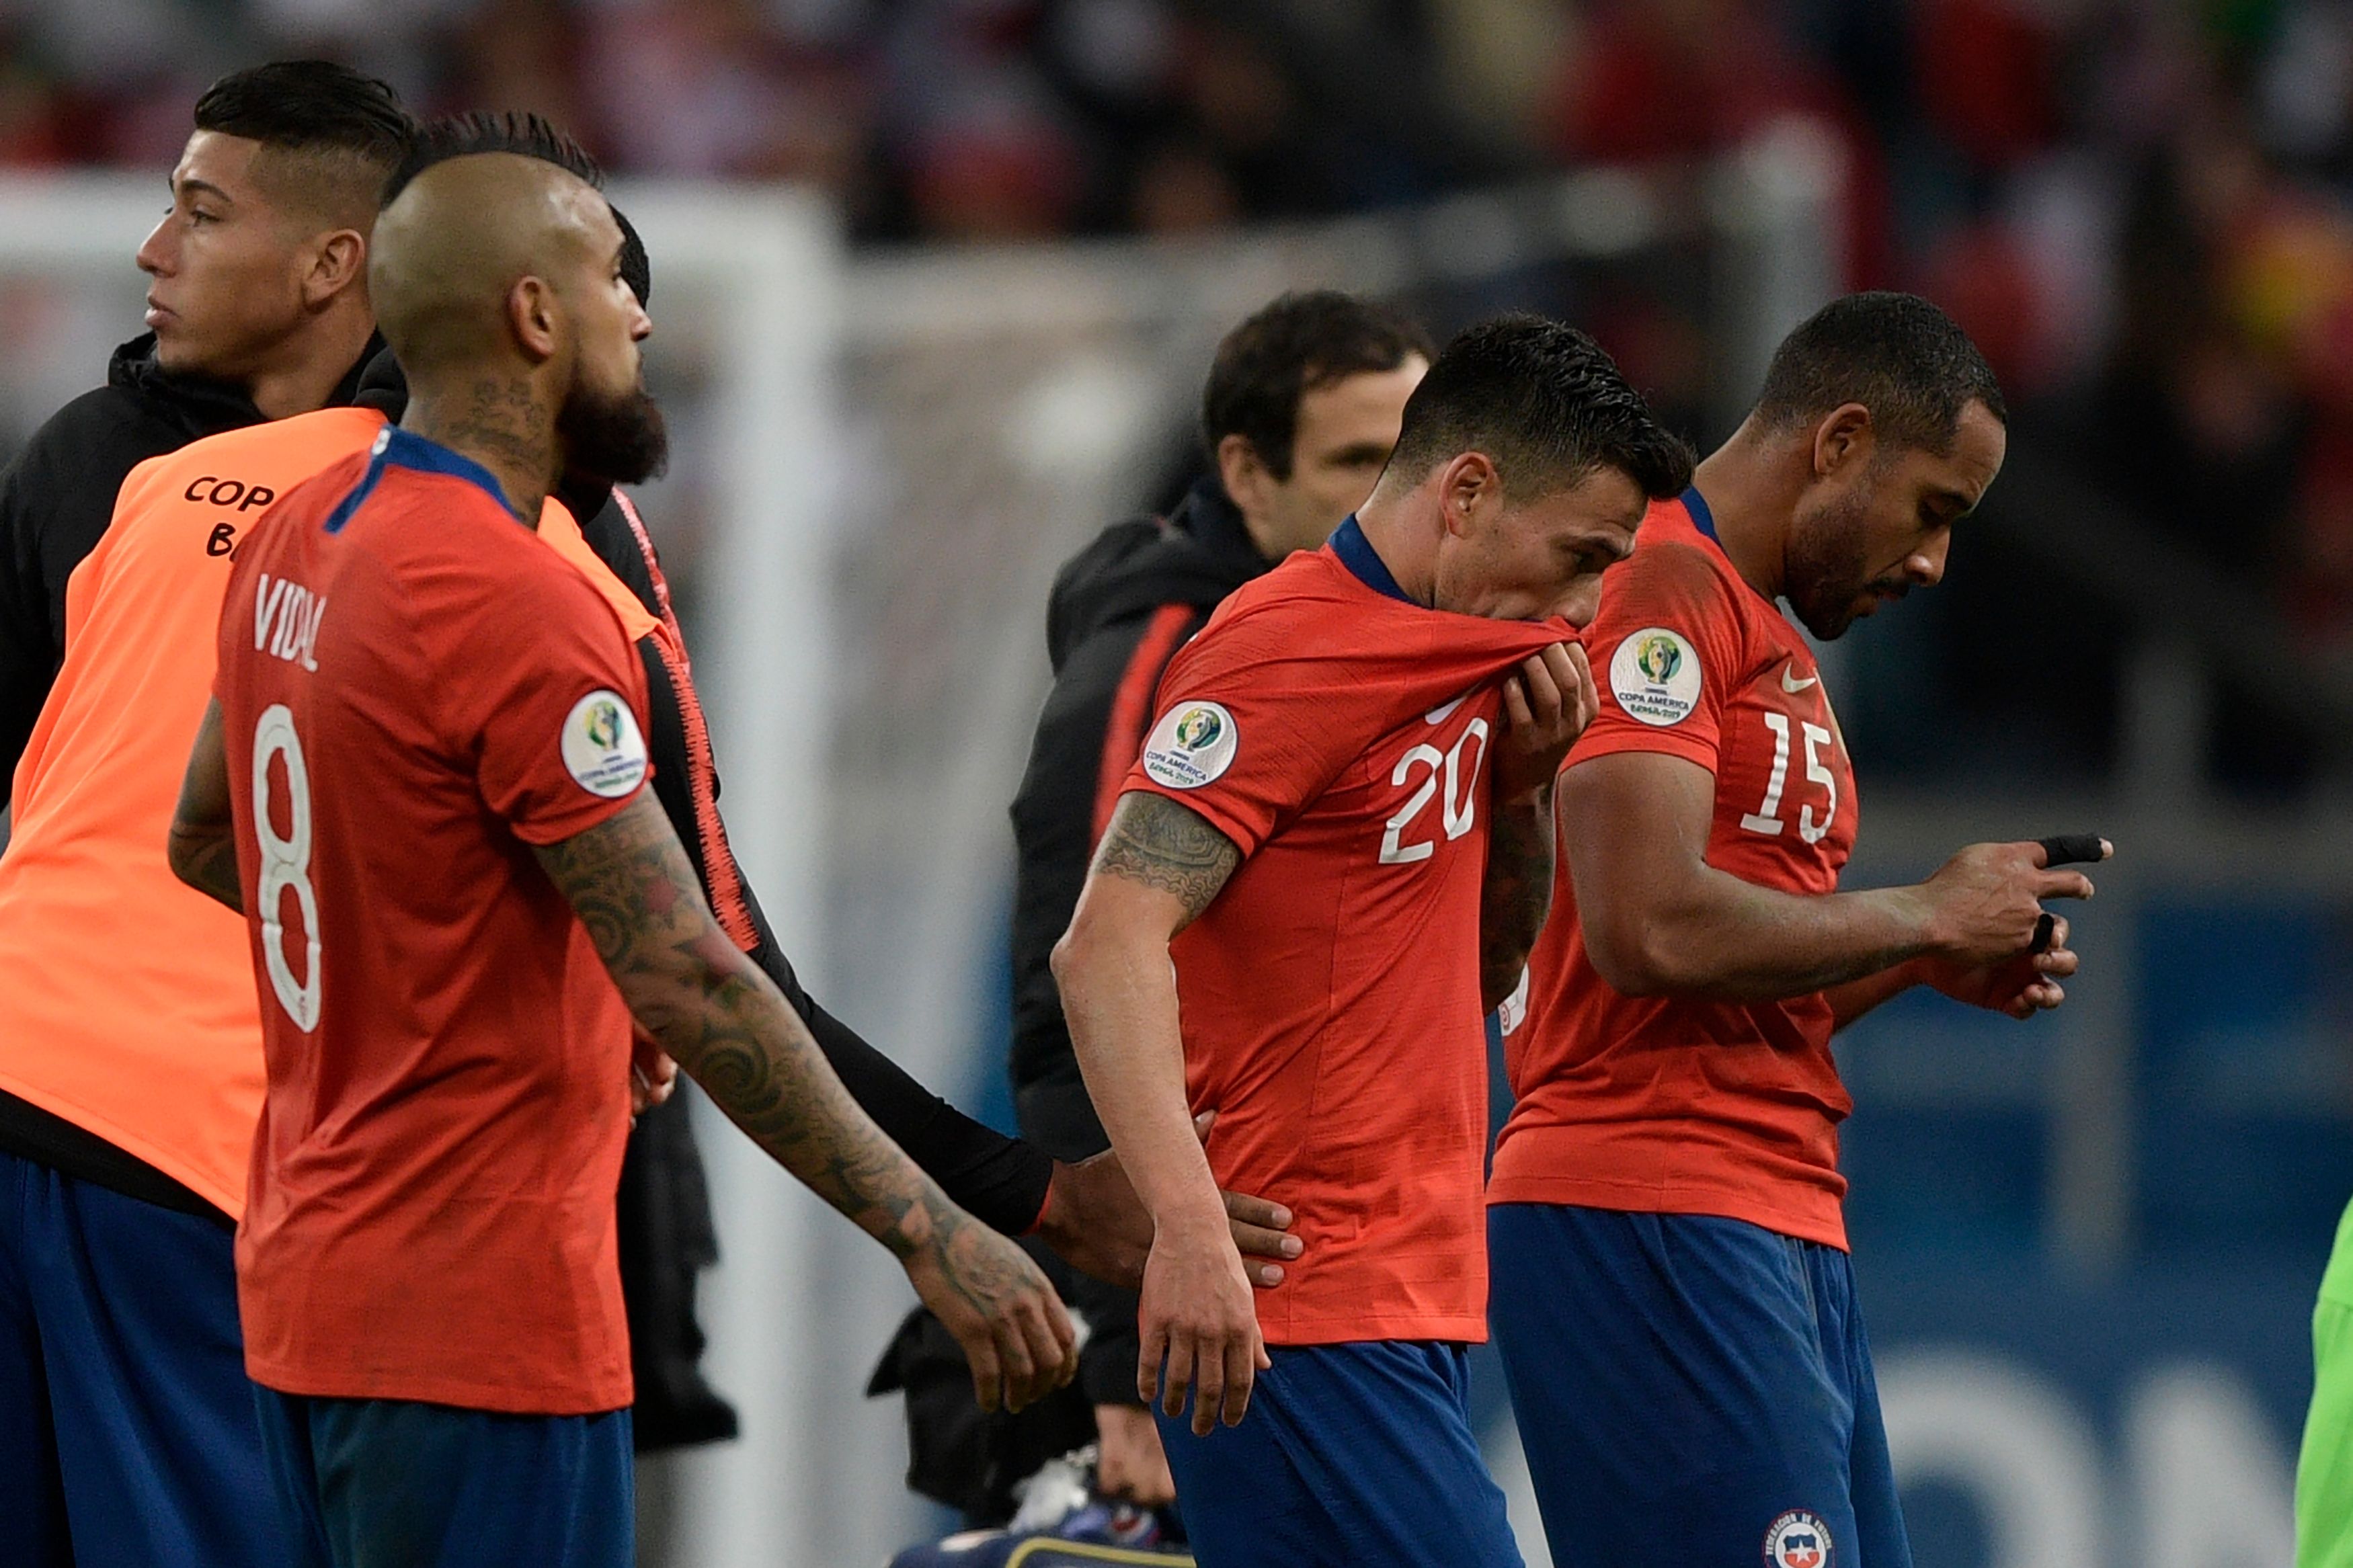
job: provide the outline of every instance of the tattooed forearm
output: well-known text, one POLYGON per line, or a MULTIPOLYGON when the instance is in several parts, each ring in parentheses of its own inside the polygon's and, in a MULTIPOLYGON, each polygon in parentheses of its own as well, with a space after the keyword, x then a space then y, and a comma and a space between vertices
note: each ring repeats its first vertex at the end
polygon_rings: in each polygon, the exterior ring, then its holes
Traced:
POLYGON ((806 1184, 902 1257, 970 1222, 865 1115, 836 1078, 807 1028, 767 978, 733 946, 711 916, 691 863, 649 791, 606 824, 538 853, 552 879, 567 896, 638 1019, 743 1130, 806 1184))
POLYGON ((1483 1010, 1491 1012, 1511 996, 1549 911, 1553 878, 1552 790, 1540 790, 1533 802, 1515 805, 1496 801, 1481 907, 1480 955, 1483 1010))
POLYGON ((1218 894, 1240 861, 1239 847, 1198 814, 1167 797, 1145 792, 1131 792, 1121 796, 1092 865, 1095 873, 1119 876, 1177 896, 1188 922, 1198 915, 1218 894))
POLYGON ((237 865, 233 832, 225 828, 195 827, 176 820, 171 825, 168 859, 178 879, 236 912, 243 913, 242 895, 237 865))

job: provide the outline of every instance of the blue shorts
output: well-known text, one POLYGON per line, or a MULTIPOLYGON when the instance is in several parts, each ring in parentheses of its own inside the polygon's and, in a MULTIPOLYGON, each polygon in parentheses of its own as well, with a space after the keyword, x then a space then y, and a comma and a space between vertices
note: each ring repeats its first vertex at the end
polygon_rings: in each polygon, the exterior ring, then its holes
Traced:
POLYGON ((161 1568, 275 1568, 285 1560, 285 1526, 265 1468, 237 1320, 231 1233, 219 1223, 131 1197, 13 1154, 0 1153, 0 1563, 25 1568, 75 1563, 157 1565, 161 1568))
POLYGON ((1490 1207, 1491 1312, 1535 1492, 1556 1560, 1646 1568, 1910 1568, 1911 1561, 1847 1253, 1730 1219, 1535 1205, 1490 1207))
POLYGON ((282 1561, 293 1568, 470 1568, 481 1564, 530 1564, 536 1568, 627 1568, 633 1559, 634 1515, 631 1423, 628 1409, 586 1416, 509 1415, 417 1403, 296 1396, 256 1385, 252 1391, 270 1472, 299 1538, 282 1561))
POLYGON ((1157 1417, 1187 1535, 1200 1568, 1522 1568, 1502 1494, 1483 1466, 1469 1421, 1467 1354, 1460 1345, 1416 1342, 1373 1342, 1270 1350, 1272 1367, 1260 1374, 1241 1425, 1197 1438, 1185 1417, 1157 1417))

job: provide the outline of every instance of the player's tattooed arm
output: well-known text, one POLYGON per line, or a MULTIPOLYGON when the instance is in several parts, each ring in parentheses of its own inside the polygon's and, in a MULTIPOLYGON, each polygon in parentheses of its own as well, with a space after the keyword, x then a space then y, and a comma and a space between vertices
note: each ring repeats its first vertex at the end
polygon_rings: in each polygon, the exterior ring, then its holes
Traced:
POLYGON ((1480 961, 1482 1009, 1490 1013, 1504 1004, 1517 988, 1530 952, 1549 913, 1553 879, 1552 791, 1544 788, 1532 802, 1496 801, 1481 907, 1480 961))
POLYGON ((1232 841, 1195 811, 1166 796, 1138 790, 1121 796, 1094 861, 1094 874, 1119 877, 1175 895, 1184 910, 1178 930, 1198 916, 1217 896, 1240 863, 1240 852, 1232 841))
POLYGON ((1120 798, 1066 932, 1053 952, 1053 969, 1082 1078, 1112 1142, 1155 1226, 1139 1300, 1138 1395, 1175 1415, 1192 1393, 1194 1431, 1240 1421, 1257 1373, 1267 1364, 1247 1273, 1230 1236, 1215 1179, 1190 1119, 1170 940, 1211 904, 1242 858, 1237 847, 1197 812, 1151 792, 1131 792, 1120 798))
POLYGON ((734 1122, 792 1173, 899 1257, 923 1300, 954 1330, 965 1351, 983 1405, 1022 1405, 1068 1380, 1076 1366, 1073 1331, 1050 1286, 1021 1250, 964 1213, 870 1120, 836 1077, 812 1037, 773 984, 720 930, 671 825, 649 790, 604 824, 538 851, 542 865, 578 914, 635 1017, 734 1122))
POLYGON ((216 700, 208 704, 190 756, 169 834, 167 855, 172 869, 182 881, 241 914, 242 894, 237 865, 230 791, 219 707, 216 700))

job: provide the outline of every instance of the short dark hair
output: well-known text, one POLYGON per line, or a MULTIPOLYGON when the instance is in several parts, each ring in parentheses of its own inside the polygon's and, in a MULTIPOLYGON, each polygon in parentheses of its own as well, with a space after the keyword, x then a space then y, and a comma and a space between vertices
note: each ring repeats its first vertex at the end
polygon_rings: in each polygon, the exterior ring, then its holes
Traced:
POLYGON ((596 161, 579 143, 537 114, 512 112, 467 113, 436 120, 417 131, 407 154, 388 182, 382 201, 387 207, 420 174, 442 163, 462 156, 504 153, 540 160, 561 167, 595 189, 603 189, 604 174, 596 161))
POLYGON ((380 184, 408 153, 417 127, 390 84, 332 62, 308 59, 272 62, 236 71, 216 80, 197 100, 194 113, 195 129, 255 141, 275 152, 325 159, 327 178, 339 183, 358 176, 380 184))
POLYGON ((1852 294, 1830 302, 1789 333, 1772 354, 1755 415, 1768 428, 1784 429, 1820 418, 1845 403, 1859 403, 1870 411, 1875 430, 1891 450, 1918 447, 1942 456, 1950 450, 1962 413, 1971 402, 1982 403, 1997 421, 2007 424, 2007 410, 1996 375, 1978 348, 1947 313, 1925 299, 1905 293, 1875 291, 1852 294))
POLYGON ((1430 358, 1434 351, 1428 334, 1419 324, 1394 309, 1335 290, 1284 293, 1230 331, 1219 345, 1203 395, 1202 434, 1212 461, 1224 437, 1238 434, 1249 441, 1259 459, 1278 480, 1287 480, 1292 473, 1300 400, 1305 394, 1357 374, 1394 371, 1414 355, 1430 358))
POLYGON ((1596 341, 1573 326, 1534 315, 1514 313, 1489 319, 1468 328, 1447 345, 1408 403, 1391 468, 1417 476, 1465 451, 1482 451, 1497 465, 1507 495, 1525 500, 1572 485, 1599 468, 1623 471, 1651 499, 1672 497, 1688 486, 1695 457, 1688 442, 1663 426, 1596 341))

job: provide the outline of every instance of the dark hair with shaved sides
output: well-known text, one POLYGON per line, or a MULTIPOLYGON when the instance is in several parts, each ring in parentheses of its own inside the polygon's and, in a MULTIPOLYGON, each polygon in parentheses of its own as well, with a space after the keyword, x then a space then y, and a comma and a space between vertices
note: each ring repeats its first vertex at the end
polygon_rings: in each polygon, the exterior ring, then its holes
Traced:
POLYGON ((1771 359, 1755 415, 1767 427, 1783 430, 1817 420, 1844 404, 1858 403, 1870 411, 1874 429, 1888 450, 1920 449, 1940 456, 1949 453, 1966 406, 1981 402, 1997 421, 2007 425, 2007 410, 1997 378, 1980 351, 1948 315, 1930 301, 1906 293, 1875 291, 1849 295, 1825 306, 1785 338, 1771 359))
POLYGON ((1507 314, 1472 326, 1449 343, 1408 402, 1391 468, 1418 479, 1436 466, 1467 451, 1479 451, 1495 463, 1507 496, 1523 500, 1570 488, 1599 468, 1617 468, 1654 500, 1674 496, 1688 485, 1695 457, 1689 444, 1662 424, 1597 342, 1575 327, 1530 314, 1507 314))
POLYGON ((1430 359, 1436 351, 1419 323, 1384 305, 1333 290, 1285 293, 1234 328, 1219 343, 1204 392, 1201 429, 1212 459, 1223 437, 1236 433, 1248 439, 1259 460, 1279 482, 1292 475, 1300 399, 1306 394, 1358 374, 1394 371, 1413 354, 1430 359))
POLYGON ((195 129, 259 142, 272 155, 264 176, 295 201, 335 216, 364 216, 379 203, 383 186, 409 153, 417 127, 389 84, 331 61, 278 61, 234 72, 217 80, 197 100, 194 115, 195 129))
POLYGON ((489 153, 509 153, 538 160, 565 170, 596 190, 603 190, 604 174, 596 161, 579 143, 537 114, 509 111, 501 113, 468 113, 431 121, 416 133, 411 149, 388 183, 382 198, 387 207, 415 178, 427 169, 455 158, 489 153))

